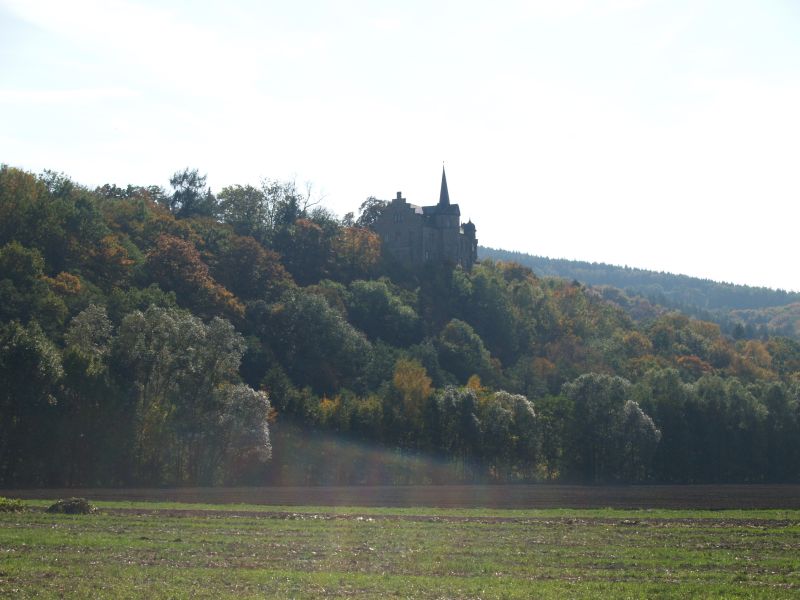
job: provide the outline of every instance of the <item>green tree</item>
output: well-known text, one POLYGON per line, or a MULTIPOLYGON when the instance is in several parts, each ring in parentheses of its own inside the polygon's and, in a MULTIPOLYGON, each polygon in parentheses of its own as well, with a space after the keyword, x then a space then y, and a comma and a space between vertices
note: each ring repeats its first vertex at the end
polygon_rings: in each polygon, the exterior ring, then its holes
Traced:
POLYGON ((449 386, 434 397, 433 410, 428 413, 428 423, 432 433, 431 438, 438 449, 456 460, 465 468, 479 457, 482 432, 481 424, 478 414, 478 401, 475 391, 469 388, 460 388, 449 386))
POLYGON ((649 479, 652 474, 651 468, 653 457, 659 445, 662 435, 652 419, 643 411, 637 403, 631 400, 627 400, 623 408, 621 419, 622 454, 619 477, 624 481, 643 481, 649 479))
POLYGON ((370 339, 383 341, 396 346, 406 346, 420 341, 422 336, 422 325, 418 316, 412 307, 405 304, 401 298, 392 291, 385 281, 368 281, 358 280, 350 283, 348 299, 348 313, 353 324, 366 333, 370 339))
POLYGON ((344 387, 352 387, 364 373, 372 353, 371 345, 362 334, 352 327, 339 312, 329 306, 324 297, 300 289, 286 291, 280 302, 270 307, 265 314, 252 316, 260 325, 262 339, 270 346, 293 382, 300 386, 309 385, 318 393, 333 393, 344 387))
MULTIPOLYGON (((463 307, 464 319, 471 324, 485 342, 491 353, 505 363, 512 361, 518 354, 522 335, 527 332, 521 320, 515 313, 512 292, 500 267, 491 261, 485 264, 476 265, 469 275, 469 297, 458 302, 463 307)), ((456 270, 454 277, 465 277, 468 276, 456 270)))
POLYGON ((67 313, 67 308, 63 300, 53 292, 44 273, 45 262, 39 250, 26 248, 15 240, 0 248, 0 322, 8 322, 14 320, 25 322, 35 319, 42 324, 47 331, 54 332, 61 328, 67 313))
POLYGON ((62 473, 61 486, 120 485, 129 483, 130 467, 129 441, 132 437, 131 423, 133 415, 121 389, 128 383, 124 381, 117 385, 112 380, 108 364, 113 338, 113 327, 104 307, 92 304, 71 320, 65 335, 65 347, 63 355, 64 376, 58 405, 59 421, 59 450, 65 464, 62 473))
POLYGON ((333 263, 333 241, 337 232, 330 232, 324 225, 304 217, 298 219, 292 224, 281 229, 275 236, 274 247, 281 255, 286 268, 300 285, 307 285, 316 283, 328 275, 333 263))
MULTIPOLYGON (((212 483, 219 477, 230 442, 231 431, 221 429, 232 402, 259 403, 242 396, 242 390, 237 388, 220 396, 222 387, 237 383, 237 371, 245 346, 244 341, 229 322, 216 318, 207 325, 195 317, 182 311, 151 308, 145 313, 135 312, 123 319, 115 344, 118 372, 133 382, 136 422, 135 459, 139 480, 151 483, 173 482, 212 483)), ((257 429, 265 425, 265 420, 248 424, 257 429)))
POLYGON ((379 200, 377 198, 370 196, 359 206, 359 216, 355 222, 356 227, 369 229, 373 229, 375 224, 386 207, 385 201, 379 200))
POLYGON ((522 395, 499 391, 480 399, 480 418, 483 433, 482 450, 485 462, 489 465, 494 476, 505 480, 531 477, 536 471, 540 442, 538 434, 538 419, 532 403, 522 395))
POLYGON ((437 345, 439 360, 443 368, 455 375, 459 381, 466 382, 471 375, 478 374, 483 381, 494 381, 494 370, 489 353, 485 347, 481 338, 468 324, 457 319, 452 319, 442 330, 437 339, 437 345))
POLYGON ((17 322, 0 325, 0 485, 42 485, 48 483, 54 471, 63 466, 57 461, 51 461, 56 455, 52 445, 55 427, 55 411, 57 386, 63 374, 60 354, 52 342, 48 340, 38 323, 31 321, 26 327, 17 322))
POLYGON ((686 409, 692 462, 692 477, 694 481, 719 482, 744 482, 761 480, 765 471, 767 456, 766 425, 768 410, 751 391, 735 378, 723 378, 716 376, 704 376, 695 383, 686 409))
POLYGON ((218 195, 220 214, 222 221, 231 225, 236 233, 241 236, 251 236, 262 244, 267 244, 270 238, 271 218, 267 197, 262 190, 249 186, 236 185, 223 188, 218 195))
POLYGON ((800 413, 797 390, 793 390, 780 382, 774 382, 767 385, 761 395, 764 404, 768 411, 766 421, 767 438, 766 442, 767 466, 766 477, 768 481, 777 482, 796 481, 800 472, 800 424, 798 420, 800 413))
POLYGON ((175 172, 170 179, 170 184, 174 190, 173 194, 168 200, 170 210, 179 218, 184 218, 197 216, 214 217, 218 213, 217 200, 206 185, 207 175, 199 175, 199 170, 187 168, 183 170, 175 172))
POLYGON ((632 396, 647 414, 651 415, 658 429, 663 433, 653 460, 653 468, 659 481, 672 482, 688 482, 692 469, 692 444, 690 437, 691 429, 687 420, 689 413, 687 408, 693 393, 691 386, 684 383, 678 370, 671 369, 652 369, 647 372, 642 380, 636 384, 632 392, 632 396))
POLYGON ((564 385, 563 392, 573 403, 573 416, 570 434, 570 467, 582 480, 594 483, 605 481, 624 480, 630 477, 643 477, 649 467, 649 458, 655 450, 660 435, 650 419, 634 402, 628 403, 631 386, 630 382, 619 377, 593 373, 582 375, 572 382, 564 385))

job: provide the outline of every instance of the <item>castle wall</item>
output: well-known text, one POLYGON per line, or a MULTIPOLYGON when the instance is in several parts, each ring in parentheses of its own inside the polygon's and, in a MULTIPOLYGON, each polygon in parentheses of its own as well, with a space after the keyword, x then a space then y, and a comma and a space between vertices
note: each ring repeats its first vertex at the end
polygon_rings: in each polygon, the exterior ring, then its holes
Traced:
POLYGON ((411 265, 422 264, 425 259, 423 253, 423 230, 424 220, 422 214, 418 214, 413 206, 407 203, 399 196, 388 204, 381 217, 375 225, 375 230, 381 238, 384 247, 399 261, 411 265))

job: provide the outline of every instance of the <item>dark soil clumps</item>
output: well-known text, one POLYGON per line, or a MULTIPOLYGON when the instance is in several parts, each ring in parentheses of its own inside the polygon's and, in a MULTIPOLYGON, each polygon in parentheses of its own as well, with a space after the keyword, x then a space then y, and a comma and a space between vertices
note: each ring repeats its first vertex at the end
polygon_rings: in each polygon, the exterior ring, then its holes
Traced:
POLYGON ((67 514, 91 514, 96 512, 97 508, 89 503, 85 498, 72 497, 72 498, 58 500, 57 502, 49 507, 46 512, 50 513, 67 514))

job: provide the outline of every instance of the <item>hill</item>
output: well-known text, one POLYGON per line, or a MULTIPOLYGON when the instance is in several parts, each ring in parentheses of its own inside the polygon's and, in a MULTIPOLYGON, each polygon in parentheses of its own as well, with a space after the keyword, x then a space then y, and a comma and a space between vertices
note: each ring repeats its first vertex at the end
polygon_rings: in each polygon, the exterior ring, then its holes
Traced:
POLYGON ((292 483, 435 483, 449 481, 711 482, 715 481, 800 481, 800 343, 787 338, 737 339, 713 323, 672 312, 609 287, 597 289, 567 280, 543 278, 515 262, 484 260, 468 271, 442 262, 408 270, 383 253, 379 236, 350 215, 341 220, 288 183, 267 180, 259 188, 235 185, 213 192, 198 172, 186 169, 172 176, 171 190, 139 185, 87 188, 58 173, 33 174, 2 165, 0 169, 0 486, 139 486, 292 483))
POLYGON ((613 286, 632 296, 639 296, 654 304, 718 323, 726 334, 749 338, 768 334, 789 336, 800 339, 800 293, 770 288, 731 284, 693 277, 600 263, 547 258, 523 253, 479 246, 479 258, 489 258, 495 260, 512 260, 530 268, 536 275, 563 278, 594 286, 613 286))

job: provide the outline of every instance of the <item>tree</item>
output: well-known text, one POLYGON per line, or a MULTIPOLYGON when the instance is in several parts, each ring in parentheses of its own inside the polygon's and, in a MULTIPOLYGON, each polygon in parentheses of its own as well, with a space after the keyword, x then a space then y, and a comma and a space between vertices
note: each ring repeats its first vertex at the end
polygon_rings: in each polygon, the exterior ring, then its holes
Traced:
POLYGON ((132 267, 138 262, 130 257, 134 252, 141 261, 141 256, 136 248, 130 242, 124 243, 118 236, 109 234, 100 239, 96 246, 89 251, 90 258, 87 265, 95 276, 92 278, 106 290, 115 287, 125 287, 132 275, 132 267))
POLYGON ((773 482, 796 481, 800 472, 800 423, 798 419, 800 415, 797 390, 793 394, 791 389, 778 381, 767 385, 762 394, 762 400, 768 411, 766 423, 767 435, 767 480, 773 482))
POLYGON ((622 451, 620 477, 623 481, 645 481, 651 474, 650 467, 654 455, 661 439, 661 432, 650 417, 633 400, 627 400, 622 411, 621 421, 622 451))
POLYGON ((396 362, 391 384, 400 397, 402 409, 402 420, 406 422, 409 431, 418 432, 422 429, 422 418, 424 406, 433 391, 431 385, 432 381, 424 368, 418 361, 407 359, 401 359, 396 362))
POLYGON ((45 335, 38 323, 31 321, 26 327, 17 322, 0 325, 0 485, 42 485, 59 465, 47 461, 57 455, 51 444, 54 437, 54 422, 57 385, 63 374, 60 354, 55 346, 45 335))
POLYGON ((469 275, 456 271, 454 277, 469 277, 468 298, 461 298, 459 305, 463 306, 464 319, 471 324, 485 342, 491 353, 505 363, 518 355, 521 339, 527 330, 515 313, 512 303, 512 294, 499 266, 490 262, 474 267, 469 275))
POLYGON ((219 425, 219 439, 215 445, 221 456, 215 458, 215 463, 224 465, 224 477, 229 482, 239 481, 245 472, 259 466, 270 459, 272 450, 270 440, 268 421, 270 406, 267 394, 242 384, 235 385, 226 384, 216 389, 217 402, 220 406, 219 425))
POLYGON ((393 292, 385 281, 370 281, 358 280, 350 283, 347 307, 350 318, 354 325, 366 333, 370 339, 383 341, 396 346, 407 346, 421 340, 422 330, 420 319, 412 307, 405 304, 401 298, 393 292))
MULTIPOLYGON (((264 200, 263 211, 266 221, 266 243, 283 254, 286 248, 282 245, 291 240, 290 228, 294 226, 297 220, 303 218, 309 218, 309 210, 319 203, 320 199, 313 199, 311 185, 307 185, 305 192, 301 192, 294 181, 284 181, 263 179, 261 189, 264 200)), ((309 220, 314 221, 313 217, 309 220)))
POLYGON ((151 308, 146 313, 134 312, 123 320, 115 344, 117 373, 125 372, 133 384, 136 420, 135 461, 139 481, 154 484, 165 482, 214 483, 220 476, 220 470, 232 447, 240 447, 241 427, 231 429, 242 414, 249 415, 246 426, 257 429, 265 425, 265 419, 255 418, 262 414, 255 407, 262 401, 248 396, 241 387, 222 392, 225 385, 237 384, 237 370, 245 347, 244 340, 227 321, 215 317, 207 326, 197 318, 182 311, 151 308))
POLYGON ((219 284, 210 276, 208 267, 202 260, 198 251, 192 243, 171 235, 163 234, 155 242, 154 248, 147 255, 147 268, 154 280, 163 289, 176 292, 179 301, 209 316, 219 309, 232 316, 242 316, 245 309, 232 293, 219 284))
POLYGON ((287 291, 276 304, 272 305, 265 314, 254 317, 261 332, 262 340, 269 345, 294 383, 301 386, 308 385, 319 393, 332 393, 343 387, 349 387, 357 383, 356 379, 363 375, 372 351, 370 343, 344 319, 341 313, 330 307, 323 297, 300 289, 287 291))
POLYGON ((111 378, 108 362, 113 341, 113 327, 104 307, 92 304, 71 320, 65 335, 65 348, 63 354, 64 377, 60 392, 58 444, 64 463, 60 483, 67 486, 95 485, 99 482, 120 485, 129 482, 130 464, 129 442, 132 438, 131 422, 133 415, 122 391, 127 382, 123 381, 118 386, 111 378))
POLYGON ((267 198, 262 190, 249 186, 236 185, 226 187, 218 194, 220 214, 222 221, 231 225, 236 233, 241 236, 251 236, 263 245, 269 242, 271 223, 270 209, 267 198))
POLYGON ((683 382, 677 369, 669 369, 651 369, 634 388, 631 395, 647 414, 651 415, 655 424, 662 434, 653 459, 653 469, 659 481, 679 483, 690 481, 694 461, 701 460, 700 456, 692 457, 691 427, 687 420, 690 413, 687 409, 693 392, 691 387, 683 382))
POLYGON ((212 264, 214 278, 239 297, 245 300, 261 299, 272 300, 276 299, 287 289, 293 285, 292 278, 283 265, 277 253, 262 246, 252 237, 243 237, 232 235, 217 253, 212 264))
POLYGON ((293 224, 284 228, 275 235, 274 247, 282 256, 286 268, 300 285, 309 285, 317 282, 326 276, 331 266, 333 256, 332 243, 333 239, 320 224, 306 218, 298 218, 293 224))
POLYGON ((485 381, 491 381, 495 379, 489 353, 486 349, 480 336, 466 323, 457 319, 452 319, 442 330, 437 340, 439 360, 443 368, 454 374, 459 381, 466 382, 471 375, 477 374, 485 381))
POLYGON ((3 164, 0 168, 0 247, 14 240, 28 244, 43 234, 47 234, 46 227, 50 224, 40 218, 39 222, 35 221, 34 214, 41 205, 41 198, 47 197, 47 190, 44 184, 32 174, 23 171, 3 164))
POLYGON ((459 388, 448 386, 436 396, 433 413, 428 418, 433 435, 431 437, 440 449, 460 462, 465 467, 479 456, 482 430, 478 414, 478 401, 475 391, 469 388, 459 388))
POLYGON ((65 335, 65 342, 68 347, 85 356, 93 363, 103 360, 109 351, 113 333, 113 327, 107 315, 105 308, 91 303, 87 308, 72 319, 65 335))
POLYGON ((482 448, 484 460, 491 467, 491 471, 496 477, 507 479, 518 477, 529 477, 535 472, 540 442, 538 434, 538 419, 532 403, 525 396, 499 391, 480 398, 480 418, 483 434, 482 448))
POLYGON ((573 415, 573 406, 569 398, 560 395, 556 396, 549 395, 537 399, 537 429, 540 439, 540 457, 547 479, 557 479, 561 477, 565 466, 569 467, 571 459, 569 446, 571 442, 569 437, 571 432, 573 415))
POLYGON ((593 483, 625 479, 627 475, 642 476, 649 465, 643 460, 651 455, 660 436, 653 424, 635 403, 627 404, 631 384, 623 378, 602 374, 591 373, 582 375, 572 382, 564 385, 563 392, 573 403, 573 421, 571 433, 571 466, 582 479, 593 483))
POLYGON ((216 198, 206 186, 207 175, 200 175, 198 170, 186 168, 184 170, 175 172, 170 179, 170 184, 174 190, 173 194, 168 200, 170 210, 179 218, 202 216, 211 217, 216 216, 218 210, 216 198))
POLYGON ((333 246, 335 265, 334 270, 341 280, 348 281, 373 274, 381 258, 381 242, 377 234, 365 228, 347 226, 343 226, 333 241, 333 246))
POLYGON ((8 322, 14 320, 25 322, 35 319, 42 324, 47 331, 55 331, 61 328, 67 313, 67 308, 63 300, 52 290, 44 274, 45 262, 39 250, 26 248, 15 240, 0 248, 0 322, 8 322))
POLYGON ((768 410, 738 379, 706 375, 693 384, 689 403, 686 408, 687 420, 689 426, 693 465, 693 476, 696 481, 749 482, 761 480, 766 469, 767 453, 766 429, 768 410))
POLYGON ((507 478, 510 471, 510 465, 516 458, 512 431, 514 427, 514 417, 512 410, 494 397, 490 396, 482 403, 480 420, 482 425, 482 458, 490 467, 492 474, 498 478, 507 478))
POLYGON ((356 227, 362 228, 373 229, 375 224, 384 210, 386 206, 385 202, 374 197, 370 196, 359 206, 359 216, 355 223, 356 227))

